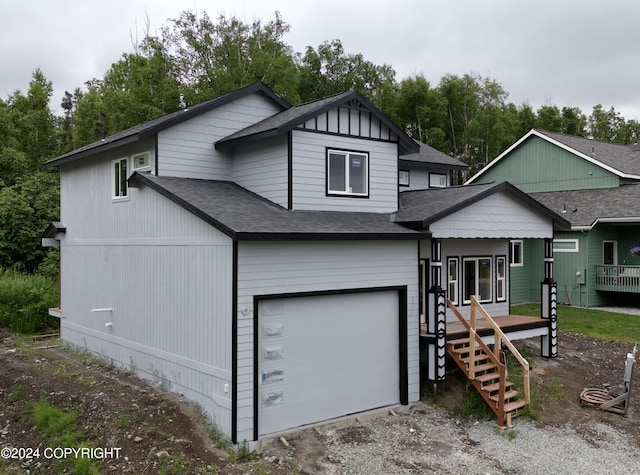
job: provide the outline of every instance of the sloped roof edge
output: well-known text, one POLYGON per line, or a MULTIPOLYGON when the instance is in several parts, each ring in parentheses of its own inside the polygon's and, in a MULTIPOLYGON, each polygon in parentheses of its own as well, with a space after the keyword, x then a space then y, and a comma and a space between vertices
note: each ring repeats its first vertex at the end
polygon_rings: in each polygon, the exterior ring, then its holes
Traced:
POLYGON ((79 148, 43 163, 42 167, 47 168, 61 165, 87 157, 99 152, 105 151, 144 139, 172 126, 199 115, 217 108, 253 93, 260 93, 264 94, 285 109, 291 108, 291 104, 262 82, 258 82, 253 84, 201 103, 195 104, 186 108, 134 126, 79 148))

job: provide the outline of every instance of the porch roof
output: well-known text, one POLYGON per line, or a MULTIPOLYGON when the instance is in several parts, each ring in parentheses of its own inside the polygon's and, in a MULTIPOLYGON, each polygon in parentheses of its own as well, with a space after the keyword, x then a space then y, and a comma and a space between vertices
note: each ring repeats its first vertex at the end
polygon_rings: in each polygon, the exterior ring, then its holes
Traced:
POLYGON ((607 188, 531 193, 530 196, 545 206, 562 215, 571 225, 571 230, 591 229, 599 223, 640 223, 640 184, 628 184, 613 188, 607 188))

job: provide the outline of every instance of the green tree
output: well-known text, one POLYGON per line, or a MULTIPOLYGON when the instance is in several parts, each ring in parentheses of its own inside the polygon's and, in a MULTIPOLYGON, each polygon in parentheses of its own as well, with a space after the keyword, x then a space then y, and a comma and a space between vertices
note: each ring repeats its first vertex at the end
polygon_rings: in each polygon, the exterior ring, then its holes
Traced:
POLYGON ((553 132, 562 132, 562 117, 559 108, 554 105, 544 105, 539 108, 537 112, 536 127, 537 128, 553 132))
POLYGON ((594 106, 592 114, 588 117, 588 129, 589 133, 593 139, 608 142, 619 143, 623 144, 627 138, 623 131, 625 123, 625 119, 616 111, 613 106, 606 112, 601 104, 594 106))

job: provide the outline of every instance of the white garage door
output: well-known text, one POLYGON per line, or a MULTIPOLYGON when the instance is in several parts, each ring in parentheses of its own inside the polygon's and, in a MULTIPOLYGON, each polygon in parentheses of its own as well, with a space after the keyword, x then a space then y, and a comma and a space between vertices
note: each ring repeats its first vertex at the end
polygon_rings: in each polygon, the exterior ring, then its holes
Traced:
POLYGON ((400 365, 399 346, 399 297, 397 291, 381 291, 265 300, 259 302, 258 422, 259 436, 270 433, 400 402, 399 380, 400 365))

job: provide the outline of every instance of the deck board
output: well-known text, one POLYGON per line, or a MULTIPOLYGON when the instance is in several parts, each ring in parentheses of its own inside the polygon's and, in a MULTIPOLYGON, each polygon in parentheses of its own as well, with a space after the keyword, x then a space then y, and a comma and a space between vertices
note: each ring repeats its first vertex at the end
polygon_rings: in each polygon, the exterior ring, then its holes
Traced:
MULTIPOLYGON (((540 328, 548 326, 549 320, 538 317, 534 317, 517 315, 507 315, 494 317, 493 319, 505 333, 519 329, 536 328, 540 328)), ((463 324, 458 321, 447 322, 446 331, 447 338, 467 334, 466 330, 463 324)), ((490 332, 490 326, 484 317, 477 318, 477 332, 480 334, 490 332)), ((426 326, 422 324, 420 334, 426 334, 426 326)))

